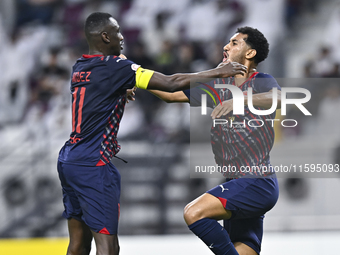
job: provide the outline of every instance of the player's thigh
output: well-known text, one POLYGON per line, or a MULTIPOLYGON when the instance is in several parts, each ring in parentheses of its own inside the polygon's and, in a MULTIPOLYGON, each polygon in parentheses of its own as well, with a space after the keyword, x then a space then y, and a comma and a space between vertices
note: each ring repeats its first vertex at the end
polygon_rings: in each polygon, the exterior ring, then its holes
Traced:
POLYGON ((216 197, 221 203, 226 210, 232 212, 231 219, 246 219, 261 216, 271 209, 275 204, 278 198, 278 187, 276 178, 243 178, 239 179, 233 179, 213 188, 206 192, 216 197))
POLYGON ((241 242, 235 242, 234 244, 235 248, 237 251, 239 255, 258 255, 258 253, 252 248, 245 244, 241 242))
POLYGON ((218 220, 227 219, 231 218, 231 212, 225 209, 223 205, 220 200, 211 194, 206 193, 191 202, 185 207, 184 212, 184 217, 187 224, 189 225, 201 219, 206 218, 210 218, 218 220))
POLYGON ((120 249, 117 235, 110 235, 99 233, 92 231, 94 238, 96 244, 97 254, 114 255, 118 255, 120 249))
POLYGON ((80 221, 73 218, 69 218, 71 219, 68 219, 68 227, 69 231, 70 241, 68 249, 68 254, 89 254, 91 248, 92 236, 93 238, 92 233, 90 229, 85 223, 80 221))
POLYGON ((117 234, 120 206, 120 175, 117 169, 116 169, 111 163, 103 166, 91 167, 84 166, 78 167, 81 171, 71 173, 68 180, 72 183, 72 187, 75 192, 81 208, 81 219, 92 231, 112 235, 117 234))
MULTIPOLYGON (((64 208, 63 217, 68 220, 72 218, 80 222, 83 222, 82 217, 82 210, 79 199, 73 187, 73 183, 69 181, 69 176, 68 178, 69 173, 74 171, 74 166, 72 165, 65 164, 61 162, 58 162, 58 170, 59 178, 61 183, 63 196, 63 200, 64 208)), ((71 224, 71 226, 75 225, 75 229, 77 229, 77 225, 76 223, 72 224, 74 222, 72 221, 67 224, 71 224)))

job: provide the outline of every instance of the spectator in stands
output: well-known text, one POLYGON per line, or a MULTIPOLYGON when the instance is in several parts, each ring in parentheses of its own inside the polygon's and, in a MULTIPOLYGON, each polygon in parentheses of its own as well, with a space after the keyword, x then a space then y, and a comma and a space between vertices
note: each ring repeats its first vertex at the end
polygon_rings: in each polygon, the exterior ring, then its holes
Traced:
POLYGON ((49 52, 48 60, 46 64, 41 67, 40 71, 33 80, 32 96, 31 103, 40 103, 43 107, 43 111, 46 112, 50 107, 49 103, 52 98, 58 95, 61 95, 66 86, 67 82, 69 79, 69 71, 58 63, 58 57, 60 52, 60 48, 51 48, 49 52))
POLYGON ((25 24, 26 23, 36 21, 46 25, 51 23, 54 14, 55 8, 57 5, 59 1, 57 0, 17 0, 17 20, 16 25, 19 27, 25 24))
POLYGON ((200 42, 210 42, 217 39, 224 40, 226 35, 231 26, 235 25, 243 20, 244 11, 239 2, 231 0, 222 1, 222 0, 215 1, 197 0, 192 0, 190 6, 187 11, 186 18, 183 22, 185 27, 186 34, 186 38, 191 41, 200 42), (224 34, 219 32, 224 31, 224 34))
POLYGON ((339 77, 339 65, 335 60, 332 49, 330 47, 326 46, 321 46, 319 49, 319 53, 317 57, 311 60, 306 61, 305 65, 304 66, 304 77, 308 78, 313 77, 317 77, 321 78, 332 77, 334 78, 339 77))
POLYGON ((333 60, 332 52, 330 48, 326 46, 322 46, 319 50, 319 54, 317 58, 316 60, 315 58, 313 65, 314 71, 317 77, 329 77, 334 71, 334 66, 336 63, 334 59, 333 60))

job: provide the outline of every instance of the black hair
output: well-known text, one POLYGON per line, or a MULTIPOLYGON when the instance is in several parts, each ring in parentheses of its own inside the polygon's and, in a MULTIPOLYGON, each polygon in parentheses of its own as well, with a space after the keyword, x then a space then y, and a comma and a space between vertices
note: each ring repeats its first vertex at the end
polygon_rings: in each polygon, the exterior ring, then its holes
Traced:
POLYGON ((245 40, 248 45, 253 49, 255 49, 257 53, 255 57, 254 58, 254 62, 257 64, 261 62, 267 58, 269 51, 269 44, 267 40, 261 32, 255 28, 254 28, 246 26, 245 27, 241 27, 237 29, 237 33, 247 34, 247 38, 245 40))
POLYGON ((99 31, 103 29, 108 23, 109 22, 109 18, 113 16, 109 13, 95 12, 90 15, 87 18, 85 22, 85 34, 87 38, 89 38, 91 34, 91 32, 99 31))

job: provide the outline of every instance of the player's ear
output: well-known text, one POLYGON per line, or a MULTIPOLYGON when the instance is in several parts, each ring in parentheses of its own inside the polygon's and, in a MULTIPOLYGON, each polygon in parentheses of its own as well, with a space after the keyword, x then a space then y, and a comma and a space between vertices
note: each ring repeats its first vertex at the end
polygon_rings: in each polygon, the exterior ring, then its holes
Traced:
POLYGON ((107 33, 108 32, 102 32, 101 35, 102 40, 106 43, 110 43, 110 38, 107 33))
POLYGON ((246 59, 251 59, 255 57, 257 53, 258 52, 254 49, 249 49, 246 54, 246 59))

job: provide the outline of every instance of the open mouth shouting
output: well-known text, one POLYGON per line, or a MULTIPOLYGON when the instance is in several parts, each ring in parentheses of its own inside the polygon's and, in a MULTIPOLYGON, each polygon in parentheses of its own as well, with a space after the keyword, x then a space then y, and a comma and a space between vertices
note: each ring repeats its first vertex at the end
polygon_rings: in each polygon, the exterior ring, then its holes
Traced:
POLYGON ((228 58, 229 56, 227 52, 225 50, 223 53, 223 62, 225 62, 228 58))

